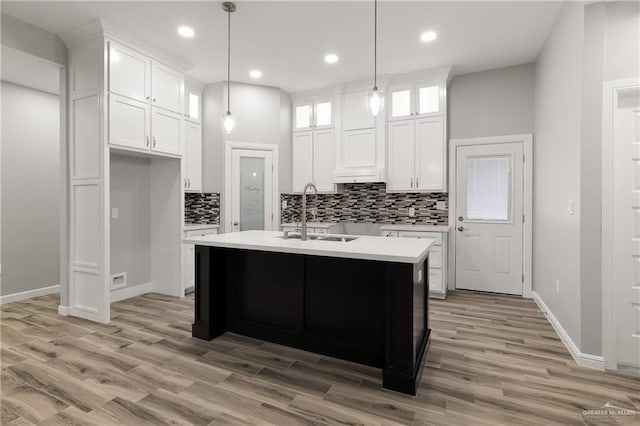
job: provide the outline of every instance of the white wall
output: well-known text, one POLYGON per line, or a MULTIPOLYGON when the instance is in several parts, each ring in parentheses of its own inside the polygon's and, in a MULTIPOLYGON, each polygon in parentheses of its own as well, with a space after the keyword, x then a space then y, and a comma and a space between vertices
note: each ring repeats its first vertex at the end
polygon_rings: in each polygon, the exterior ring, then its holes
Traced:
POLYGON ((2 123, 1 206, 2 285, 0 295, 7 295, 60 284, 60 244, 59 223, 60 169, 59 96, 2 81, 2 123))
POLYGON ((0 35, 3 45, 17 49, 65 66, 68 62, 68 54, 66 46, 62 40, 56 35, 26 22, 6 14, 2 13, 0 16, 0 35))
POLYGON ((111 220, 111 238, 110 242, 111 264, 111 274, 123 272, 127 272, 128 285, 144 284, 151 282, 151 263, 150 256, 151 234, 150 220, 151 214, 150 185, 150 159, 132 156, 111 154, 111 169, 110 190, 111 208, 117 208, 119 217, 111 220))
POLYGON ((535 64, 530 63, 515 66, 455 76, 449 85, 448 98, 449 139, 465 138, 514 134, 533 133, 534 125, 534 108, 535 64))
POLYGON ((552 311, 576 345, 581 346, 580 306, 580 170, 581 128, 584 3, 566 3, 545 43, 536 65, 534 155, 533 246, 533 288, 552 311), (569 215, 569 204, 572 200, 575 204, 575 215, 569 215), (556 280, 560 281, 559 292, 556 291, 556 280))

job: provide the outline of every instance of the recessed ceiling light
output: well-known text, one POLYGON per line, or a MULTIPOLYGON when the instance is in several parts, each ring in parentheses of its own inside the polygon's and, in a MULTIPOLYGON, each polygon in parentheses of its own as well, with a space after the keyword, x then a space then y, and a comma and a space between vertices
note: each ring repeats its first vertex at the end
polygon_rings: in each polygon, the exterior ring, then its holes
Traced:
POLYGON ((178 31, 178 34, 186 38, 191 38, 193 37, 195 33, 193 29, 187 26, 180 26, 177 31, 178 31))
POLYGON ((251 70, 249 73, 250 77, 255 78, 253 79, 258 79, 262 77, 262 72, 259 70, 251 70))
POLYGON ((423 42, 429 42, 434 41, 437 37, 437 36, 436 32, 432 31, 428 31, 421 34, 420 39, 423 42))
POLYGON ((332 64, 337 63, 339 59, 337 55, 335 54, 327 54, 324 59, 326 63, 332 64))

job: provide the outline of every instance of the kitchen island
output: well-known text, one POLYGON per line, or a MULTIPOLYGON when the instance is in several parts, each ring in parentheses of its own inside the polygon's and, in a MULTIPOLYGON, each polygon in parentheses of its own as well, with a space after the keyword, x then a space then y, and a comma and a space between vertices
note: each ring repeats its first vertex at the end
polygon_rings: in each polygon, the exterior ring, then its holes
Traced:
POLYGON ((194 337, 210 340, 226 332, 231 332, 330 356, 381 368, 384 388, 415 395, 419 384, 430 336, 428 325, 428 254, 434 240, 424 239, 390 239, 382 237, 346 237, 340 241, 285 239, 282 232, 260 231, 240 232, 187 238, 183 242, 195 245, 195 321, 191 329, 194 337))

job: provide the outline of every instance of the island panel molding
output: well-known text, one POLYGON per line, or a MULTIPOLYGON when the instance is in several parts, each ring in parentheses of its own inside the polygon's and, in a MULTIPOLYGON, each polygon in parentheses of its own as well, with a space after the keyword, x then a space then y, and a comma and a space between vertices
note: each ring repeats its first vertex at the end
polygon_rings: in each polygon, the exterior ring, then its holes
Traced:
MULTIPOLYGON (((307 206, 308 220, 317 222, 352 223, 362 222, 369 223, 394 224, 429 225, 448 225, 448 193, 387 193, 385 183, 368 183, 366 184, 344 184, 342 193, 330 194, 318 194, 317 199, 317 206, 315 196, 308 197, 307 206), (409 207, 415 208, 415 216, 409 216, 409 207), (444 202, 444 209, 436 208, 438 202, 444 202), (317 214, 314 218, 311 208, 317 207, 317 214)), ((281 210, 281 223, 294 223, 301 220, 302 195, 297 194, 281 194, 281 204, 286 200, 287 208, 281 210)))

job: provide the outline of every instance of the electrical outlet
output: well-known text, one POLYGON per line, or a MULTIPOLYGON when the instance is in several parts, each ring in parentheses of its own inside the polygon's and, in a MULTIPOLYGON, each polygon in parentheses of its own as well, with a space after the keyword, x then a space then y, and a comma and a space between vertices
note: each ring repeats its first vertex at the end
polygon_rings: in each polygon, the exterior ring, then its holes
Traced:
POLYGON ((415 217, 415 208, 413 207, 409 207, 408 211, 409 217, 415 217))
POLYGON ((282 204, 282 209, 284 210, 285 208, 286 210, 288 205, 287 200, 283 200, 281 204, 282 204))
POLYGON ((444 201, 436 201, 436 209, 441 210, 445 210, 446 208, 446 202, 444 201))
POLYGON ((559 293, 560 291, 560 281, 558 280, 556 280, 556 293, 559 293))
POLYGON ((311 213, 314 218, 318 217, 317 216, 317 209, 316 207, 312 207, 310 210, 311 213))
POLYGON ((119 217, 119 209, 117 208, 112 208, 111 211, 111 218, 114 219, 118 219, 119 217))

